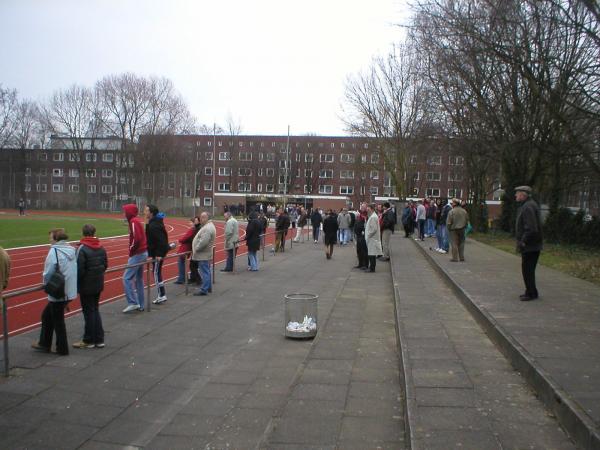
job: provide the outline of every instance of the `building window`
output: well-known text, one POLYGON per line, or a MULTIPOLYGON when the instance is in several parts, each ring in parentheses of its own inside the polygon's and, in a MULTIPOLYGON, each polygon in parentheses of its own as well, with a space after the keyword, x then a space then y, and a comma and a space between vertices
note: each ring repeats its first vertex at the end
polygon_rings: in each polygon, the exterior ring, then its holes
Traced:
POLYGON ((63 192, 63 185, 61 184, 53 184, 52 187, 53 192, 63 192))
POLYGON ((371 170, 370 173, 370 178, 374 180, 378 180, 379 178, 379 171, 375 170, 371 170))
POLYGON ((370 194, 373 195, 378 195, 378 187, 376 186, 371 186, 369 189, 370 194))
POLYGON ((252 161, 252 153, 250 152, 240 152, 239 155, 239 160, 242 161, 252 161))
POLYGON ((304 172, 304 176, 307 178, 312 178, 313 176, 313 171, 310 169, 305 169, 304 172))
POLYGON ((53 153, 53 161, 64 161, 64 154, 61 152, 56 152, 58 153, 53 153))
POLYGON ((239 183, 238 184, 238 191, 241 192, 251 192, 252 188, 252 187, 251 183, 247 183, 241 182, 239 183))
POLYGON ((310 194, 311 192, 311 186, 309 185, 304 185, 303 188, 303 193, 306 194, 310 194))
POLYGON ((334 162, 334 155, 332 154, 320 154, 320 162, 325 162, 330 163, 334 162))
POLYGON ((368 149, 368 143, 365 143, 363 147, 364 149, 368 149))
POLYGON ((90 184, 92 185, 88 185, 88 193, 94 193, 95 195, 96 191, 96 185, 90 184))
POLYGON ((346 163, 354 163, 355 160, 354 155, 350 154, 341 154, 340 159, 341 162, 346 163))
POLYGON ((340 186, 340 191, 339 191, 341 195, 352 195, 354 192, 354 187, 352 186, 340 186))
POLYGON ((440 195, 440 189, 438 188, 427 188, 426 191, 426 196, 429 197, 439 197, 440 195))
POLYGON ((296 162, 300 162, 301 160, 301 155, 300 153, 296 153, 295 156, 295 160, 296 162))
POLYGON ((78 178, 79 176, 79 170, 77 169, 69 169, 69 177, 74 178, 78 178))
POLYGON ((113 155, 113 153, 103 153, 102 156, 102 161, 105 162, 112 163, 114 158, 113 155))
POLYGON ((47 169, 45 168, 41 168, 39 172, 39 175, 42 176, 46 176, 47 174, 47 169))
POLYGON ((257 186, 257 192, 262 192, 262 187, 263 189, 262 183, 258 183, 257 186))
POLYGON ((78 193, 79 191, 79 185, 75 184, 70 184, 69 187, 69 192, 74 193, 78 193))
POLYGON ((453 165, 460 166, 464 165, 464 158, 461 156, 449 156, 449 165, 453 165))
POLYGON ((97 160, 97 154, 95 153, 86 153, 85 156, 85 161, 88 162, 96 162, 97 160))
POLYGON ((218 174, 221 176, 230 176, 231 172, 231 171, 230 167, 219 167, 218 174))
POLYGON ((269 193, 273 193, 274 191, 274 185, 272 184, 266 184, 266 192, 269 193))
POLYGON ((112 185, 102 185, 102 189, 101 187, 102 193, 107 194, 111 194, 112 192, 112 185))
POLYGON ((456 189, 448 189, 448 198, 461 198, 462 196, 462 189, 458 189, 454 188, 456 189))
POLYGON ((213 160, 213 152, 205 152, 204 154, 205 160, 209 161, 213 160))
POLYGON ((416 165, 418 160, 418 159, 417 155, 411 155, 410 157, 410 161, 409 161, 411 165, 416 165))
POLYGON ((275 161, 275 153, 267 153, 266 156, 266 160, 269 162, 271 162, 275 161))
POLYGON ((218 190, 221 192, 229 192, 230 190, 230 183, 226 183, 222 182, 218 184, 218 190))
POLYGON ((212 167, 205 167, 204 170, 204 174, 208 176, 211 176, 213 172, 212 171, 212 167))
POLYGON ((95 178, 96 176, 96 169, 87 169, 86 172, 86 177, 89 178, 95 178))
POLYGON ((30 192, 31 190, 31 184, 27 184, 29 183, 25 184, 24 191, 26 192, 30 192))
POLYGON ((105 178, 112 178, 113 174, 113 173, 112 169, 102 169, 102 177, 105 178))
POLYGON ((252 174, 252 169, 248 168, 239 168, 238 171, 238 175, 241 176, 251 176, 252 174))
POLYGON ((109 210, 110 208, 110 202, 108 201, 102 201, 101 204, 101 209, 105 210, 109 210))
POLYGON ((30 167, 26 167, 25 170, 25 174, 26 176, 30 176, 31 174, 31 169, 30 167))
POLYGON ((412 189, 411 195, 414 197, 418 196, 419 192, 419 188, 416 187, 412 189))
POLYGON ((427 160, 427 163, 430 165, 441 165, 442 163, 442 157, 438 155, 433 155, 435 156, 429 156, 427 160))
POLYGON ((331 194, 333 191, 333 186, 331 185, 319 185, 319 194, 331 194))
POLYGON ((279 163, 279 167, 284 169, 288 167, 288 161, 286 160, 280 160, 279 163))
POLYGON ((333 170, 331 169, 324 169, 319 171, 319 178, 333 178, 333 170))
POLYGON ((275 173, 274 168, 266 168, 266 176, 269 177, 273 177, 275 173))
POLYGON ((350 179, 354 178, 354 171, 352 170, 341 170, 340 173, 340 178, 345 179, 350 179))
POLYGON ((259 161, 263 161, 264 158, 264 154, 261 152, 259 152, 259 161))
POLYGON ((59 169, 55 168, 54 170, 53 168, 52 176, 55 177, 62 177, 63 175, 63 169, 59 169))
POLYGON ((221 161, 230 160, 230 153, 228 152, 219 152, 219 160, 221 161))
POLYGON ((204 182, 204 190, 207 191, 212 191, 212 182, 204 182))
POLYGON ((412 180, 415 181, 419 181, 420 179, 420 172, 417 172, 413 174, 412 180))
POLYGON ((36 191, 39 192, 47 192, 47 185, 45 184, 36 184, 36 191))
POLYGON ((203 205, 206 207, 212 206, 212 198, 210 197, 204 197, 203 200, 203 205))
MULTIPOLYGON (((371 155, 371 163, 375 163, 374 164, 379 162, 379 154, 377 153, 375 153, 371 155)), ((369 144, 364 144, 367 145, 369 144)), ((365 148, 367 148, 366 146, 365 148)))
POLYGON ((441 173, 439 172, 426 172, 426 180, 429 181, 440 181, 441 179, 441 173))
POLYGON ((39 154, 39 160, 47 161, 48 160, 48 156, 47 153, 44 152, 39 154))
POLYGON ((462 174, 454 172, 449 172, 448 175, 448 181, 458 181, 458 182, 463 180, 462 174))
POLYGON ((80 160, 80 156, 78 153, 70 152, 69 155, 69 161, 74 162, 79 162, 80 160))
POLYGON ((310 163, 312 163, 314 160, 314 154, 310 153, 306 153, 308 154, 305 154, 305 159, 304 157, 305 162, 310 163))

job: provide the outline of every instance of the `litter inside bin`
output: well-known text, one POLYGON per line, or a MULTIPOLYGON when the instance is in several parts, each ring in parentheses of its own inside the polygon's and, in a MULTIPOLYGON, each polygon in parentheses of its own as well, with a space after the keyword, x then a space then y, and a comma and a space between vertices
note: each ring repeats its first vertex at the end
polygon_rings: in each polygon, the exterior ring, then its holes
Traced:
POLYGON ((290 332, 305 333, 311 332, 317 330, 317 325, 315 320, 311 317, 305 315, 302 323, 297 322, 293 321, 288 322, 286 329, 290 332))

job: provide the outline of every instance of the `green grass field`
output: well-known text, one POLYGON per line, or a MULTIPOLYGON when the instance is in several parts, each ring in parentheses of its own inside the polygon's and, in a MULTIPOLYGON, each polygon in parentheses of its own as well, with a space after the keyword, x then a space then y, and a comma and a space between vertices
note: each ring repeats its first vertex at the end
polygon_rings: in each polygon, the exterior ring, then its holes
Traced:
MULTIPOLYGON (((544 243, 544 248, 540 255, 539 263, 571 275, 600 285, 600 254, 597 250, 589 249, 573 245, 565 245, 548 243, 544 243)), ((516 254, 514 238, 507 233, 498 231, 491 231, 487 233, 472 233, 470 237, 481 242, 511 253, 516 254)))
POLYGON ((70 240, 80 240, 82 225, 89 223, 96 227, 98 237, 107 237, 127 234, 128 230, 123 219, 119 219, 49 215, 29 215, 21 217, 12 215, 0 215, 0 245, 5 249, 9 248, 48 243, 48 233, 51 228, 65 228, 70 240))

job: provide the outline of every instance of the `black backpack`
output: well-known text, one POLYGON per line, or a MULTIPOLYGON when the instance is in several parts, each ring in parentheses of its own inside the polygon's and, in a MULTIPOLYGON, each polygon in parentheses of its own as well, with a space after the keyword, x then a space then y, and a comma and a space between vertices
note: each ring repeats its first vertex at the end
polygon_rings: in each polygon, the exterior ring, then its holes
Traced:
POLYGON ((44 286, 44 292, 57 299, 64 299, 65 295, 65 280, 64 276, 61 271, 60 268, 57 250, 58 249, 54 248, 55 252, 56 259, 55 270, 51 275, 49 279, 44 286))

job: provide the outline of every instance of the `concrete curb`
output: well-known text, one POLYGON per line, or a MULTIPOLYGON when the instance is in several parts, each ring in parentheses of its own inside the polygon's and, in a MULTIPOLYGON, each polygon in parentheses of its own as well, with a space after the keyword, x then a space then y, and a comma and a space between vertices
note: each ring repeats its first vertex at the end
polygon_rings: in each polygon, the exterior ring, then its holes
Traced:
POLYGON ((400 365, 399 369, 403 376, 401 382, 404 386, 404 417, 406 442, 408 450, 417 450, 419 447, 413 428, 414 419, 416 408, 416 398, 415 389, 410 366, 408 362, 409 361, 408 348, 403 344, 405 341, 405 335, 400 315, 401 310, 400 303, 400 296, 393 266, 393 253, 390 247, 390 255, 389 266, 392 279, 394 294, 394 308, 398 354, 400 365))
POLYGON ((490 338, 506 357, 514 368, 521 373, 543 402, 553 413, 561 425, 578 446, 587 450, 600 450, 600 430, 586 412, 572 400, 569 396, 547 372, 537 364, 536 359, 515 339, 503 328, 485 308, 475 302, 457 281, 438 262, 420 243, 414 242, 420 251, 450 287, 490 338))

